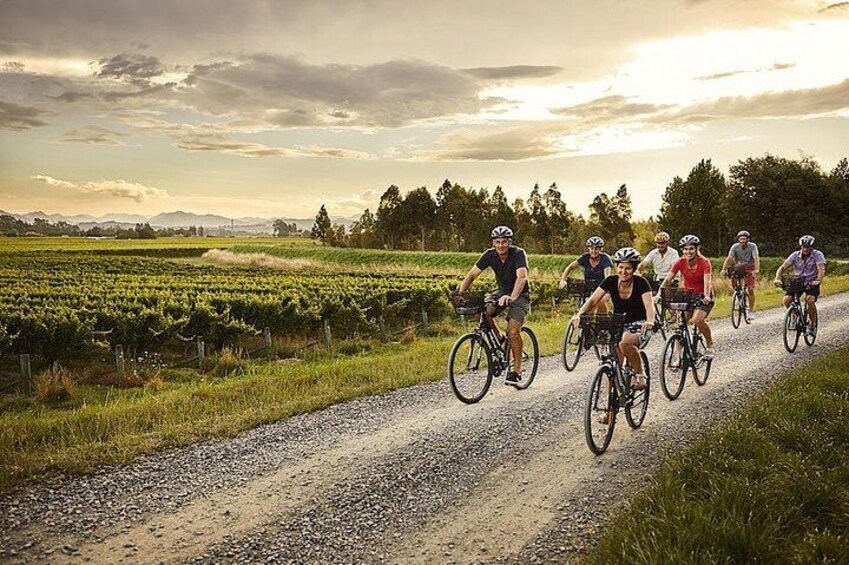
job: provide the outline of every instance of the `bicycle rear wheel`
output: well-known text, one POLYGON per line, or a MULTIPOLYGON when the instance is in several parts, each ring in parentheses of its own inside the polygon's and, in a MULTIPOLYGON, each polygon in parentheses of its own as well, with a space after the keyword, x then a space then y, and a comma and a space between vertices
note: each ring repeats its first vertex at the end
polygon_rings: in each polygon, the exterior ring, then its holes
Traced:
POLYGON ((732 304, 731 317, 732 325, 736 330, 740 327, 743 316, 743 311, 741 310, 745 307, 741 303, 741 298, 739 293, 735 291, 732 298, 732 304))
POLYGON ((796 349, 798 345, 800 334, 799 330, 798 330, 800 322, 799 309, 793 304, 787 311, 785 316, 783 338, 785 349, 792 354, 796 349))
MULTIPOLYGON (((519 375, 523 378, 520 382, 512 384, 515 388, 522 390, 528 388, 531 384, 536 376, 539 364, 539 348, 537 339, 533 331, 527 327, 522 327, 520 333, 522 341, 522 370, 519 375)), ((509 357, 512 353, 512 347, 508 353, 508 367, 510 366, 509 357)))
POLYGON ((491 352, 482 338, 476 334, 465 334, 455 343, 450 353, 448 368, 450 385, 457 398, 464 403, 471 404, 479 401, 487 394, 493 379, 493 368, 491 352))
POLYGON ((613 383, 614 374, 609 365, 602 365, 598 370, 590 383, 586 401, 584 418, 586 442, 589 448, 594 454, 599 455, 605 452, 611 440, 617 415, 616 404, 618 400, 613 383))
POLYGON ((683 390, 687 368, 687 358, 684 352, 684 342, 683 337, 677 334, 673 334, 669 338, 664 346, 661 358, 661 364, 659 369, 659 373, 661 388, 665 396, 670 400, 674 400, 678 398, 683 390))
POLYGON ((571 323, 568 323, 563 342, 562 351, 562 359, 564 367, 567 371, 571 371, 575 369, 584 350, 582 337, 583 337, 582 330, 571 323))
POLYGON ((696 340, 694 349, 695 354, 694 356, 696 360, 692 367, 693 377, 697 385, 702 386, 707 382, 711 369, 712 363, 712 359, 705 359, 705 355, 707 347, 705 339, 703 335, 699 335, 696 340))
POLYGON ((641 350, 640 355, 643 368, 643 373, 646 378, 646 388, 643 390, 632 390, 632 395, 625 407, 625 413, 626 419, 630 427, 634 429, 639 428, 642 424, 646 416, 649 402, 650 394, 651 381, 649 360, 647 354, 641 350))

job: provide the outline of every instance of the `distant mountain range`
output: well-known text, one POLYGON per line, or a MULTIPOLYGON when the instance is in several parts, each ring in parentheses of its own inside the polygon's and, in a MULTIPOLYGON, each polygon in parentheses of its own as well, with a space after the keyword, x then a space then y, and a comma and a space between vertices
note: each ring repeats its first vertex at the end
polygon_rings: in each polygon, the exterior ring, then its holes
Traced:
MULTIPOLYGON (((52 223, 65 222, 86 230, 95 226, 106 227, 132 227, 138 223, 148 223, 155 228, 186 228, 192 226, 208 228, 232 228, 240 232, 269 233, 273 231, 273 223, 277 218, 246 217, 234 218, 209 214, 202 215, 189 212, 179 211, 158 214, 154 216, 112 213, 97 217, 89 215, 75 215, 49 214, 42 211, 36 211, 23 214, 0 211, 0 215, 9 215, 30 223, 37 219, 43 219, 52 223)), ((315 218, 279 218, 288 223, 295 223, 300 230, 311 229, 315 218)), ((349 227, 358 217, 332 217, 333 221, 349 227)))

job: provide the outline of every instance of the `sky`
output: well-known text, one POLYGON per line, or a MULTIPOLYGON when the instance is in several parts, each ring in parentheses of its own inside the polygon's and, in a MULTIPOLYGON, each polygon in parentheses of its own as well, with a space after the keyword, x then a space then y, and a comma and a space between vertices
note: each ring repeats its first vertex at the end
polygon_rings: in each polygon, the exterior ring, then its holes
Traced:
POLYGON ((232 216, 311 217, 323 203, 334 216, 357 215, 368 207, 375 211, 381 193, 393 183, 406 191, 425 185, 434 193, 446 178, 467 187, 504 188, 508 198, 526 197, 535 183, 544 188, 555 182, 572 210, 583 214, 595 195, 628 184, 636 218, 658 214, 663 190, 675 176, 685 176, 700 159, 709 159, 725 173, 739 160, 768 153, 793 158, 812 156, 828 170, 849 153, 849 3, 814 0, 697 0, 489 1, 431 0, 426 2, 305 0, 233 2, 229 0, 0 0, 0 209, 20 213, 36 210, 60 214, 155 213, 177 210, 232 216))

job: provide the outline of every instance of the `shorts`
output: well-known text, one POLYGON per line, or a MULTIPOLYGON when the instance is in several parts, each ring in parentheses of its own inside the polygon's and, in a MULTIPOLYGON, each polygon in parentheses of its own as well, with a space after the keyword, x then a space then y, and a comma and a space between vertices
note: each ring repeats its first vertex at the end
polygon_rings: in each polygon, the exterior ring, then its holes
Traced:
POLYGON ((800 298, 802 294, 816 298, 820 296, 821 285, 815 285, 811 286, 806 286, 805 291, 796 293, 786 292, 784 296, 789 296, 794 297, 794 294, 800 296, 800 298))
MULTIPOLYGON (((525 320, 531 309, 530 298, 529 294, 522 294, 519 298, 511 302, 507 307, 507 318, 518 321, 520 324, 524 324, 525 320)), ((506 294, 498 290, 486 295, 484 302, 488 305, 496 305, 499 299, 506 294)))
POLYGON ((756 279, 753 273, 755 267, 745 267, 746 272, 745 283, 745 289, 754 289, 756 284, 756 279))
POLYGON ((710 314, 715 304, 715 301, 707 302, 701 299, 700 299, 694 303, 692 307, 693 310, 701 310, 705 312, 706 316, 710 314))

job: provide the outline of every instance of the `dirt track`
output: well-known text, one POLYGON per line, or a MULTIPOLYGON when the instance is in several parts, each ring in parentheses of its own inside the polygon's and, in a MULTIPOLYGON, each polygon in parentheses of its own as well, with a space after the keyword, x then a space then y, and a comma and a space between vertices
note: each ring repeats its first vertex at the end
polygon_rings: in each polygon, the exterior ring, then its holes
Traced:
MULTIPOLYGON (((445 381, 363 399, 252 431, 235 438, 142 458, 132 465, 81 478, 61 478, 0 500, 0 559, 12 562, 103 563, 177 562, 348 563, 379 562, 436 563, 570 561, 588 544, 610 513, 638 487, 665 454, 678 448, 786 370, 849 340, 849 294, 822 299, 823 320, 817 345, 789 355, 783 349, 780 334, 783 311, 761 312, 754 324, 733 331, 727 318, 713 323, 718 353, 707 386, 698 388, 690 379, 678 401, 668 403, 656 382, 645 427, 634 432, 620 421, 609 451, 601 457, 591 455, 584 443, 581 419, 586 382, 596 365, 585 358, 574 373, 566 374, 556 358, 544 358, 536 383, 524 392, 495 383, 489 395, 478 405, 464 406, 455 399, 445 381)), ((656 338, 647 350, 655 366, 661 343, 656 338)))

